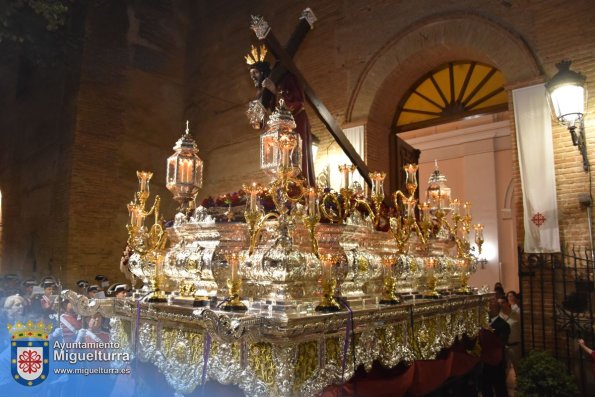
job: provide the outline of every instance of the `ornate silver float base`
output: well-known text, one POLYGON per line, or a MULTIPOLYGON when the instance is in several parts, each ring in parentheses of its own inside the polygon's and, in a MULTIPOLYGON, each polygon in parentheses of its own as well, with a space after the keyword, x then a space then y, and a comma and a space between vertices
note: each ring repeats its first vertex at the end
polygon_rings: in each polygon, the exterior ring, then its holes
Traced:
MULTIPOLYGON (((370 371, 375 360, 387 368, 418 359, 432 359, 442 348, 450 346, 462 334, 473 335, 488 322, 486 306, 491 295, 472 295, 468 296, 451 296, 438 301, 419 300, 391 306, 374 306, 353 308, 354 338, 350 335, 348 356, 343 358, 343 348, 348 318, 347 310, 332 314, 306 313, 287 314, 283 317, 268 316, 261 313, 230 314, 218 311, 166 305, 141 304, 140 322, 136 325, 136 302, 129 300, 106 300, 100 305, 104 314, 112 317, 112 337, 140 360, 153 363, 165 376, 168 382, 178 394, 191 393, 201 382, 206 334, 212 338, 206 374, 209 379, 225 384, 235 384, 250 397, 271 396, 288 397, 317 395, 327 386, 349 379, 360 364, 370 371), (132 351, 137 327, 139 338, 136 352, 132 351), (340 373, 345 358, 345 374, 340 373)), ((88 312, 90 307, 80 307, 88 312)))

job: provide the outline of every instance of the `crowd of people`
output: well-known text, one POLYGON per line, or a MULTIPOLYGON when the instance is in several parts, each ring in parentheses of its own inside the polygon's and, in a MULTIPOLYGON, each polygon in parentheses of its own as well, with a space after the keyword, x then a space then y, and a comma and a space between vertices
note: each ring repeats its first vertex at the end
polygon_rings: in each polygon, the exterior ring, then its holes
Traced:
MULTIPOLYGON (((55 325, 52 338, 67 342, 81 342, 88 343, 109 342, 109 322, 98 313, 92 316, 83 317, 76 313, 72 303, 66 299, 58 299, 59 291, 63 289, 53 277, 46 277, 39 281, 32 279, 21 280, 17 275, 8 274, 0 277, 0 316, 0 350, 6 348, 10 339, 7 333, 6 324, 13 324, 30 320, 34 322, 42 321, 55 325)), ((481 392, 484 397, 497 396, 495 397, 509 396, 509 390, 514 390, 515 371, 521 358, 520 305, 520 295, 514 291, 505 292, 501 283, 496 283, 494 290, 494 297, 488 304, 489 330, 499 343, 500 353, 498 362, 484 363, 482 370, 481 392)), ((106 297, 125 298, 130 292, 128 285, 123 283, 110 284, 108 278, 102 275, 96 275, 93 285, 86 280, 79 280, 72 290, 89 299, 106 297)), ((578 341, 579 347, 595 360, 595 353, 582 339, 578 341)))
MULTIPOLYGON (((0 277, 0 308, 4 309, 0 312, 0 349, 5 348, 9 340, 6 324, 24 323, 30 320, 36 323, 41 320, 46 324, 53 324, 53 331, 52 338, 65 342, 83 342, 88 343, 109 341, 109 322, 98 313, 92 316, 84 317, 77 314, 71 302, 66 299, 59 299, 59 293, 63 288, 54 277, 45 277, 39 281, 34 279, 20 279, 16 274, 8 274, 0 277)), ((110 297, 123 298, 129 294, 130 290, 127 284, 121 283, 110 284, 108 278, 102 275, 96 275, 93 284, 86 280, 80 280, 70 289, 89 299, 110 297)))

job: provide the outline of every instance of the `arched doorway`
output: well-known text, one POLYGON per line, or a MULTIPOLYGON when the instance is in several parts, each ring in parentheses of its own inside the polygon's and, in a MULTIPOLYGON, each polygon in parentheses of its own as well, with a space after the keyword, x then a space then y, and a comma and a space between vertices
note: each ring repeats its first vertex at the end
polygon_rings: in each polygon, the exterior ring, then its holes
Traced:
POLYGON ((507 229, 507 236, 515 234, 513 222, 504 222, 500 215, 504 206, 504 196, 512 174, 512 152, 508 111, 508 97, 504 87, 506 79, 497 68, 473 61, 452 61, 431 70, 414 83, 400 102, 395 113, 393 128, 394 134, 422 152, 419 160, 420 182, 420 199, 424 199, 428 176, 433 172, 437 161, 442 173, 446 176, 454 198, 472 203, 473 222, 483 224, 485 241, 480 259, 480 268, 470 280, 473 286, 491 285, 497 281, 508 281, 504 284, 510 289, 519 287, 516 278, 516 259, 514 245, 510 246, 507 239, 502 239, 502 230, 507 229))
MULTIPOLYGON (((375 154, 367 159, 370 169, 386 169, 390 175, 400 170, 390 168, 390 160, 396 157, 395 146, 399 109, 402 113, 408 95, 425 74, 460 60, 466 60, 469 69, 471 64, 481 65, 499 72, 507 83, 514 85, 539 79, 543 74, 535 56, 520 35, 480 15, 469 13, 450 13, 435 16, 422 20, 404 29, 387 42, 368 63, 352 95, 347 112, 347 120, 352 123, 362 119, 366 124, 366 150, 375 154), (385 144, 388 136, 389 145, 385 144)), ((499 279, 501 258, 508 258, 501 268, 517 277, 516 252, 499 253, 499 225, 505 193, 499 186, 509 182, 512 174, 514 139, 510 113, 503 107, 499 112, 454 125, 440 124, 441 128, 423 131, 417 141, 407 141, 422 152, 421 164, 425 156, 442 155, 451 163, 444 164, 446 174, 464 174, 452 189, 464 192, 465 199, 475 203, 474 212, 476 219, 486 224, 486 236, 494 243, 486 245, 486 249, 493 251, 489 270, 479 283, 499 279), (458 160, 452 154, 452 150, 475 147, 476 151, 458 160), (504 177, 495 171, 500 163, 505 163, 509 168, 504 177), (508 159, 503 161, 503 151, 500 145, 507 141, 508 159), (489 190, 475 184, 492 180, 489 190), (439 136, 438 131, 444 132, 445 136, 439 136)), ((450 92, 442 92, 444 96, 433 113, 449 113, 450 92)), ((425 183, 430 172, 420 167, 420 183, 425 183)), ((484 97, 504 95, 510 105, 509 92, 500 90, 484 97)), ((509 223, 513 233, 516 226, 514 221, 509 223)), ((443 71, 447 76, 451 71, 447 66, 443 71)))
POLYGON ((438 125, 474 116, 508 111, 508 100, 504 86, 506 81, 502 73, 495 67, 472 61, 455 61, 439 66, 425 75, 413 84, 401 101, 398 107, 394 118, 393 129, 397 133, 438 125))

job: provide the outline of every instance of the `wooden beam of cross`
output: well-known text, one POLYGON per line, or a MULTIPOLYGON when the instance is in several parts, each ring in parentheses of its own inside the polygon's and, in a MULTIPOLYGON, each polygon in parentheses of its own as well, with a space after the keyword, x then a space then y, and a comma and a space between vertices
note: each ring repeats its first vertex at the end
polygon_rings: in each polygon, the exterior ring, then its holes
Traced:
MULTIPOLYGON (((319 98, 297 67, 288 53, 282 46, 263 17, 253 16, 250 27, 255 33, 258 39, 265 44, 268 49, 298 80, 302 84, 306 97, 323 123, 350 160, 356 167, 370 188, 373 185, 369 175, 369 169, 347 138, 339 125, 333 117, 328 109, 319 98)), ((310 9, 306 9, 302 15, 301 22, 302 18, 316 18, 310 9)), ((312 27, 313 21, 310 24, 312 27)))
MULTIPOLYGON (((292 58, 296 53, 299 47, 304 40, 308 32, 313 29, 316 18, 310 9, 306 8, 302 13, 296 26, 292 34, 284 47, 286 53, 292 58)), ((269 78, 276 86, 288 70, 282 62, 278 62, 273 66, 269 78)), ((271 99, 275 95, 265 88, 260 100, 262 105, 266 107, 266 104, 271 103, 271 99)))

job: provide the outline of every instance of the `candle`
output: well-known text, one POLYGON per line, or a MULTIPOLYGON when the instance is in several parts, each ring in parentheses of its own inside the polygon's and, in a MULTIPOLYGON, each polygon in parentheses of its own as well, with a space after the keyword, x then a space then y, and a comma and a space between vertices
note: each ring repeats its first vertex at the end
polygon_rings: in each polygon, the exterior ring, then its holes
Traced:
POLYGON ((414 193, 417 188, 418 185, 416 177, 416 173, 418 168, 417 165, 413 164, 408 164, 404 166, 404 169, 406 173, 406 187, 411 196, 414 193))
POLYGON ((282 145, 281 150, 282 148, 282 166, 285 168, 289 168, 289 149, 286 145, 282 145))
POLYGON ((153 174, 152 172, 142 171, 137 171, 137 176, 139 180, 140 187, 140 191, 141 193, 145 192, 149 192, 149 182, 153 174))
POLYGON ((442 189, 442 196, 443 204, 442 202, 443 207, 447 208, 449 206, 451 198, 451 190, 449 187, 445 187, 443 188, 442 189))
POLYGON ((317 201, 316 193, 315 189, 311 187, 311 188, 308 189, 308 215, 312 217, 316 216, 317 212, 317 205, 316 201, 317 201))
POLYGON ((339 171, 343 173, 343 188, 348 189, 349 187, 349 169, 350 169, 349 165, 345 164, 343 165, 339 165, 339 171))
POLYGON ((138 227, 138 228, 142 227, 143 221, 143 217, 141 208, 135 207, 132 212, 133 213, 131 217, 132 218, 133 226, 138 227))
POLYGON ((256 182, 253 182, 252 184, 252 188, 250 191, 250 211, 254 212, 255 210, 256 212, 256 202, 257 186, 256 182))
POLYGON ((463 207, 465 210, 465 216, 470 217, 471 217, 471 203, 467 201, 467 202, 464 203, 464 207, 463 207))
POLYGON ((391 269, 397 258, 393 255, 387 255, 382 258, 384 267, 384 276, 388 278, 391 274, 391 269))
POLYGON ((430 205, 427 203, 422 203, 421 208, 422 214, 422 218, 424 222, 426 222, 430 220, 430 205))
POLYGON ((453 199, 455 200, 452 200, 450 205, 451 207, 453 216, 458 216, 460 213, 460 201, 457 199, 453 199))
POLYGON ((232 253, 229 258, 231 269, 231 278, 232 282, 238 280, 239 262, 238 254, 236 253, 232 253))
POLYGON ((475 226, 474 224, 475 234, 475 240, 479 246, 480 245, 484 242, 483 236, 483 232, 484 226, 481 224, 476 224, 475 226))
POLYGON ((193 173, 192 170, 192 163, 194 163, 190 160, 187 160, 187 177, 186 181, 187 183, 191 183, 192 181, 192 177, 193 173))
POLYGON ((371 172, 369 175, 372 180, 372 192, 375 196, 380 197, 384 197, 383 184, 386 174, 382 172, 371 172))
POLYGON ((186 177, 185 174, 186 171, 185 166, 185 161, 182 159, 180 159, 179 164, 179 177, 178 179, 180 183, 184 183, 186 177))
POLYGON ((417 200, 412 197, 408 199, 407 200, 407 216, 410 217, 414 217, 414 210, 417 200))
POLYGON ((335 260, 334 256, 331 254, 324 254, 322 258, 322 277, 323 281, 326 281, 331 280, 332 272, 332 265, 334 264, 335 260))
POLYGON ((429 270, 433 270, 435 267, 435 259, 433 258, 427 258, 426 265, 427 269, 429 270))
POLYGON ((192 181, 192 171, 193 161, 189 159, 182 159, 180 165, 180 178, 179 178, 181 183, 191 183, 192 181))

